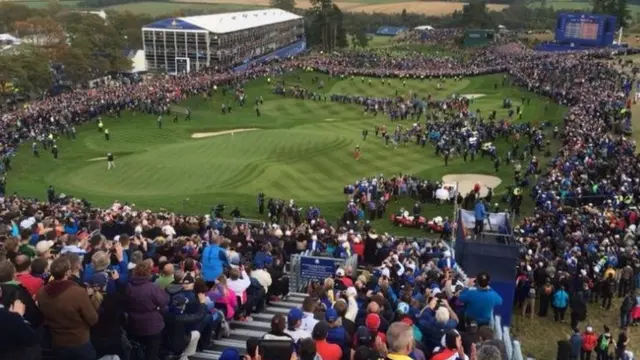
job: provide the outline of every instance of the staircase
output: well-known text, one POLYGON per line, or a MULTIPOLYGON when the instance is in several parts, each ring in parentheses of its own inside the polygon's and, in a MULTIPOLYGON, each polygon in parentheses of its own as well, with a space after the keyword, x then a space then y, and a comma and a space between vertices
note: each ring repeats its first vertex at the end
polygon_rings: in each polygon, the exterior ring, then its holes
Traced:
POLYGON ((307 295, 303 293, 290 293, 287 298, 282 301, 272 303, 264 312, 251 314, 253 321, 249 322, 237 321, 230 322, 231 332, 230 337, 218 340, 214 342, 212 350, 204 350, 191 357, 190 360, 218 360, 222 352, 228 348, 236 348, 242 356, 246 351, 246 340, 253 337, 260 338, 270 330, 271 320, 274 315, 279 314, 287 315, 291 308, 297 307, 301 307, 303 300, 307 295))

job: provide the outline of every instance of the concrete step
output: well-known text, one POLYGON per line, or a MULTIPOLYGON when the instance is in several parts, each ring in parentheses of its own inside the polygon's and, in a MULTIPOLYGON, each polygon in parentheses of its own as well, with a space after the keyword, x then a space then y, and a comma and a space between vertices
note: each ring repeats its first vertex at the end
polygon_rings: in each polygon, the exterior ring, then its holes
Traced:
POLYGON ((269 331, 269 329, 265 330, 267 331, 259 330, 237 329, 236 329, 232 329, 230 335, 230 339, 242 341, 245 341, 250 338, 261 338, 265 333, 269 331))
POLYGON ((289 309, 297 307, 300 308, 302 303, 290 301, 279 301, 277 302, 272 302, 271 305, 273 307, 284 308, 282 307, 289 309))
POLYGON ((246 340, 225 339, 221 339, 214 342, 212 351, 216 351, 221 352, 228 348, 233 348, 237 349, 242 356, 246 351, 246 340))
POLYGON ((217 351, 205 350, 203 351, 198 353, 190 358, 190 360, 217 360, 220 358, 221 352, 217 351))
POLYGON ((278 314, 287 314, 291 308, 292 307, 280 307, 270 306, 266 308, 264 312, 265 313, 273 315, 278 314))
POLYGON ((232 329, 240 329, 259 330, 263 330, 266 332, 270 330, 270 322, 258 321, 256 318, 252 321, 231 321, 230 325, 232 329))
POLYGON ((281 314, 285 315, 289 312, 291 308, 300 307, 306 295, 301 293, 291 293, 290 296, 283 301, 275 302, 267 308, 261 313, 252 314, 253 321, 246 322, 240 321, 234 321, 230 322, 231 332, 229 338, 214 341, 213 349, 200 352, 190 358, 190 360, 218 360, 222 352, 228 348, 235 348, 243 356, 246 351, 246 340, 253 337, 260 338, 271 329, 271 320, 275 314, 281 314))

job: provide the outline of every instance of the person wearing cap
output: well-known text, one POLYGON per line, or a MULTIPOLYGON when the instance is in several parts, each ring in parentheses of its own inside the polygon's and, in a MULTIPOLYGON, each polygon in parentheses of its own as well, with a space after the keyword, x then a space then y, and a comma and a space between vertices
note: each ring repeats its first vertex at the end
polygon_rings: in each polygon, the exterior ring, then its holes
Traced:
POLYGON ((337 312, 334 308, 327 308, 325 315, 325 320, 329 326, 327 340, 330 343, 335 344, 341 347, 343 354, 349 353, 349 346, 351 342, 349 335, 343 326, 340 318, 337 312))
POLYGON ((93 254, 91 258, 91 263, 85 266, 82 278, 84 282, 88 282, 96 273, 103 272, 110 274, 117 272, 119 275, 117 280, 111 278, 107 287, 107 292, 112 293, 116 291, 118 286, 123 286, 127 284, 129 279, 128 263, 128 259, 121 245, 117 241, 113 248, 113 252, 99 251, 93 254))
POLYGON ((365 318, 365 326, 369 331, 371 335, 374 342, 378 340, 382 343, 386 343, 387 339, 385 333, 380 331, 381 322, 381 318, 378 314, 374 313, 369 313, 365 318))
POLYGON ((200 325, 208 314, 208 308, 205 302, 207 296, 203 293, 198 293, 196 300, 179 293, 171 297, 168 310, 165 314, 166 328, 164 333, 168 335, 169 342, 165 345, 173 354, 180 355, 180 359, 186 359, 190 356, 195 355, 198 343, 202 335, 203 337, 211 334, 202 334, 198 331, 200 325))
POLYGON ((345 269, 341 268, 340 268, 336 270, 336 283, 341 285, 342 288, 345 289, 353 286, 353 280, 348 277, 345 277, 345 269))
POLYGON ((421 332, 417 325, 415 325, 413 317, 410 312, 411 310, 410 306, 405 302, 400 302, 397 307, 396 313, 397 315, 397 321, 403 322, 411 326, 413 330, 414 338, 417 342, 421 343, 423 337, 421 332))
POLYGON ((465 318, 476 321, 479 326, 484 325, 488 325, 492 322, 492 318, 495 307, 502 305, 503 300, 501 296, 489 286, 490 278, 487 273, 480 273, 476 279, 476 287, 471 289, 467 288, 460 293, 459 300, 464 303, 464 308, 465 318))
POLYGON ((343 352, 340 346, 328 342, 327 338, 329 330, 329 325, 323 321, 319 321, 314 327, 312 333, 312 337, 316 344, 316 348, 317 352, 323 360, 341 360, 342 358, 343 352))
POLYGON ((51 257, 51 248, 54 246, 55 242, 50 240, 42 240, 37 243, 35 249, 36 255, 40 258, 47 259, 45 260, 50 261, 51 257))
POLYGON ((311 338, 311 333, 302 329, 301 330, 302 320, 304 315, 301 309, 297 308, 292 308, 289 312, 287 318, 287 328, 284 333, 288 334, 296 344, 300 339, 311 338))
POLYGON ((591 360, 591 356, 597 345, 597 340, 598 336, 594 332, 592 326, 587 326, 584 333, 582 335, 582 345, 581 360, 591 360))

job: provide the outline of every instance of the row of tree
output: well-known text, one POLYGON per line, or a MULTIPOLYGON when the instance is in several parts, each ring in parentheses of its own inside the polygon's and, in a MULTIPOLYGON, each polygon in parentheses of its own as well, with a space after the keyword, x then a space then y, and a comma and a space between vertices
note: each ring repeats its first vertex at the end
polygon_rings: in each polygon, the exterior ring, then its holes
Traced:
MULTIPOLYGON (((65 8, 54 0, 47 7, 38 9, 11 2, 0 2, 0 33, 11 33, 32 45, 21 45, 16 52, 3 52, 0 58, 0 93, 12 87, 30 93, 40 93, 59 83, 70 85, 83 84, 88 80, 107 73, 125 71, 132 65, 126 55, 125 49, 138 49, 142 47, 141 27, 161 18, 199 14, 198 11, 180 11, 155 17, 127 12, 108 11, 107 20, 65 8)), ((550 7, 529 7, 524 0, 517 0, 502 11, 489 11, 484 0, 474 1, 464 6, 463 10, 447 16, 431 17, 406 11, 396 14, 374 14, 342 12, 332 0, 311 0, 312 8, 305 10, 297 9, 295 0, 272 0, 272 6, 295 12, 306 17, 307 42, 310 46, 330 51, 350 46, 367 47, 368 35, 382 25, 413 27, 426 24, 441 28, 456 27, 494 28, 501 24, 511 29, 551 29, 555 27, 556 11, 550 7)), ((623 14, 627 11, 626 0, 593 0, 594 10, 604 13, 623 14)), ((118 0, 98 0, 103 1, 122 1, 118 0)))

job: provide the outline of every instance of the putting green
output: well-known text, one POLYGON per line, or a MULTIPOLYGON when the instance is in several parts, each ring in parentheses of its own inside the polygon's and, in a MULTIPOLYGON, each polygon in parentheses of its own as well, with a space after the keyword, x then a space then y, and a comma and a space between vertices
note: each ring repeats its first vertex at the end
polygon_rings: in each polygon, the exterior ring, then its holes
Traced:
MULTIPOLYGON (((182 115, 176 124, 169 115, 164 118, 162 129, 158 129, 155 115, 124 113, 122 119, 103 117, 103 121, 111 133, 111 141, 106 141, 94 122, 78 127, 77 140, 59 139, 60 159, 55 162, 47 152, 35 159, 26 145, 17 153, 8 177, 8 191, 43 199, 48 185, 53 185, 58 192, 83 197, 98 205, 106 205, 115 200, 132 202, 143 207, 202 213, 218 203, 239 207, 245 216, 256 216, 256 193, 263 192, 269 197, 298 200, 301 205, 318 205, 329 218, 340 215, 344 207, 343 186, 361 178, 381 174, 389 177, 398 174, 413 174, 436 181, 451 173, 480 173, 510 179, 513 171, 504 165, 496 175, 490 160, 480 158, 473 162, 464 163, 460 158, 453 158, 446 169, 441 158, 435 157, 432 146, 422 148, 412 141, 393 150, 374 134, 376 125, 394 126, 385 115, 364 114, 362 106, 325 101, 301 100, 273 94, 264 78, 249 82, 246 88, 248 103, 243 109, 235 104, 231 114, 221 115, 221 103, 233 104, 231 92, 224 98, 220 92, 207 101, 197 96, 179 105, 192 109, 192 121, 185 122, 182 115), (116 168, 108 171, 105 156, 109 151, 115 155, 116 168), (256 116, 253 100, 262 96, 261 117, 256 116), (194 134, 223 132, 228 132, 223 136, 193 138, 194 134), (360 145, 362 156, 357 162, 353 156, 353 149, 360 145), (366 141, 361 135, 364 128, 370 132, 366 141)), ((499 118, 506 118, 507 110, 501 108, 502 100, 508 97, 518 102, 523 95, 531 97, 531 104, 524 106, 523 121, 560 121, 565 109, 552 104, 546 114, 543 109, 548 100, 512 87, 493 86, 502 82, 501 74, 458 80, 394 79, 383 84, 380 79, 338 79, 322 74, 299 73, 271 81, 285 80, 288 86, 297 83, 320 93, 332 94, 353 94, 382 97, 410 96, 442 98, 453 93, 486 95, 473 101, 470 110, 480 109, 484 113, 497 109, 499 118), (310 80, 317 75, 326 85, 320 90, 310 80)), ((449 211, 445 208, 427 209, 434 216, 449 211)), ((499 149, 506 151, 503 142, 497 141, 499 149)), ((413 121, 400 122, 409 127, 413 121)))

